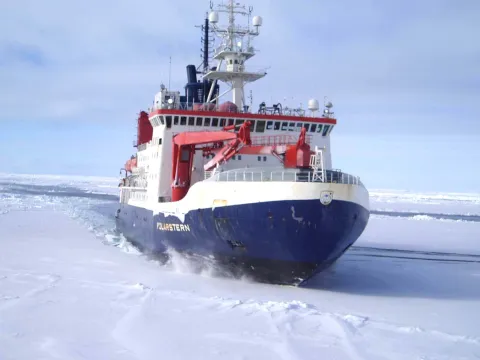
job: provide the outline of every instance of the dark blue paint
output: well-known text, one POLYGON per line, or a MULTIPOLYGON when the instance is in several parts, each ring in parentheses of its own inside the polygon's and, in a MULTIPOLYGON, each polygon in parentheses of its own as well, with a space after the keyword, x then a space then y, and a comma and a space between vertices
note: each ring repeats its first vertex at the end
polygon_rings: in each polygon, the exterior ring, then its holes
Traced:
POLYGON ((121 203, 117 221, 118 228, 127 238, 132 240, 147 252, 163 252, 168 246, 180 252, 187 251, 202 255, 240 256, 260 260, 266 260, 309 263, 319 267, 332 263, 350 246, 356 241, 365 228, 369 218, 369 212, 364 208, 354 203, 335 200, 327 206, 321 204, 319 200, 296 200, 246 204, 233 206, 193 210, 186 214, 184 223, 174 216, 153 215, 151 211, 121 203), (191 231, 163 231, 157 229, 157 222, 173 224, 188 224, 191 231), (295 218, 302 217, 302 221, 295 220, 292 215, 292 206, 295 210, 295 218))

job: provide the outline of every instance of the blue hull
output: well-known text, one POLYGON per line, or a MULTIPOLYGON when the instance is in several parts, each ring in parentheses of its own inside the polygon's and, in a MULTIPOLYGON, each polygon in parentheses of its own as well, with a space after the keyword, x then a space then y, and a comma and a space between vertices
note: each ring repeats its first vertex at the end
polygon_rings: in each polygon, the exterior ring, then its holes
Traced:
POLYGON ((143 251, 152 254, 162 254, 169 247, 179 252, 185 252, 203 256, 213 256, 221 262, 243 271, 257 280, 278 283, 297 283, 334 263, 359 237, 365 228, 369 218, 369 211, 361 206, 351 202, 335 200, 326 206, 315 200, 278 201, 193 210, 186 214, 183 224, 177 217, 160 214, 154 215, 152 211, 121 203, 117 218, 117 227, 126 237, 143 251))

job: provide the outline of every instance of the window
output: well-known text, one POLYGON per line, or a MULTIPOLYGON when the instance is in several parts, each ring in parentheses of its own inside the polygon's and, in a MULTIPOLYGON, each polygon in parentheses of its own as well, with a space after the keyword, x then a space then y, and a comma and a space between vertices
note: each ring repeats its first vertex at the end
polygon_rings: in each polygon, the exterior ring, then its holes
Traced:
POLYGON ((243 124, 245 120, 243 119, 236 119, 235 125, 239 125, 243 124))
POLYGON ((194 126, 195 122, 195 118, 193 117, 189 117, 188 120, 188 126, 194 126))
POLYGON ((258 120, 257 122, 255 131, 258 132, 262 132, 262 134, 265 130, 265 121, 258 120))
POLYGON ((261 161, 261 156, 258 156, 257 159, 259 161, 261 161))
POLYGON ((196 120, 196 126, 202 126, 203 118, 199 117, 197 117, 196 120))
POLYGON ((308 133, 309 130, 309 125, 311 124, 307 123, 304 123, 303 127, 305 128, 308 133))
POLYGON ((237 157, 238 160, 241 160, 242 158, 241 154, 240 156, 239 154, 237 157))
POLYGON ((317 127, 316 133, 317 131, 317 133, 321 133, 322 129, 322 126, 324 125, 318 124, 317 127))
POLYGON ((286 122, 282 122, 281 131, 287 131, 287 129, 288 123, 286 122))
MULTIPOLYGON (((162 138, 159 138, 158 140, 158 144, 161 145, 162 143, 162 138)), ((158 156, 158 153, 157 154, 158 156)))
POLYGON ((278 122, 275 122, 274 126, 274 130, 280 130, 280 127, 281 123, 277 121, 278 122))
POLYGON ((180 161, 183 162, 188 162, 190 157, 190 149, 186 148, 182 148, 181 152, 180 161))
POLYGON ((228 119, 228 126, 234 125, 234 119, 228 119))
POLYGON ((288 130, 290 131, 294 131, 295 129, 295 124, 294 122, 290 122, 289 125, 288 130))
POLYGON ((175 116, 174 119, 174 125, 178 125, 179 121, 179 117, 177 116, 175 116))
POLYGON ((267 158, 265 157, 267 156, 263 156, 263 161, 265 162, 267 158))
POLYGON ((166 126, 167 128, 171 128, 172 124, 172 116, 166 116, 166 126))
POLYGON ((251 122, 251 128, 250 126, 251 131, 254 131, 255 125, 255 120, 247 120, 251 122))
POLYGON ((322 135, 322 136, 326 136, 328 132, 329 128, 330 130, 330 125, 325 125, 324 128, 322 135))
POLYGON ((300 132, 302 127, 302 123, 297 123, 296 126, 296 131, 300 132))
POLYGON ((221 118, 220 120, 220 124, 218 124, 222 127, 226 126, 226 120, 225 118, 221 118))
POLYGON ((317 127, 317 124, 311 124, 310 127, 310 132, 315 132, 317 127))
POLYGON ((212 126, 214 127, 218 127, 218 125, 219 119, 217 118, 213 118, 212 121, 212 126))
POLYGON ((187 118, 183 116, 180 118, 180 125, 185 126, 187 123, 187 118))
POLYGON ((268 121, 267 124, 266 129, 268 130, 272 130, 273 128, 273 121, 268 121))
POLYGON ((205 118, 204 125, 205 126, 210 126, 211 118, 205 118))

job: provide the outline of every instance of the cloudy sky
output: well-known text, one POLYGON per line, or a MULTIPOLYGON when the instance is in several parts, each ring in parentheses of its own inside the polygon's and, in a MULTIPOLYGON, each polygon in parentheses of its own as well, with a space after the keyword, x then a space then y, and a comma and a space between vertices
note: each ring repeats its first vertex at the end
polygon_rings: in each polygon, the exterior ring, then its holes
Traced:
MULTIPOLYGON (((264 101, 280 101, 285 105, 296 106, 313 97, 321 100, 326 95, 333 101, 338 124, 331 136, 334 167, 359 175, 370 188, 391 188, 424 191, 480 191, 480 115, 480 0, 345 0, 341 1, 307 0, 254 0, 255 13, 263 17, 262 35, 254 42, 260 53, 250 61, 251 69, 269 68, 267 77, 246 89, 253 90, 254 105, 264 101)), ((136 113, 149 106, 161 83, 168 83, 168 58, 172 56, 172 86, 182 91, 186 80, 185 65, 200 63, 200 30, 193 26, 202 23, 210 2, 206 0, 167 1, 163 0, 112 1, 4 0, 0 2, 0 150, 1 172, 73 174, 116 176, 120 167, 133 151, 136 113)))

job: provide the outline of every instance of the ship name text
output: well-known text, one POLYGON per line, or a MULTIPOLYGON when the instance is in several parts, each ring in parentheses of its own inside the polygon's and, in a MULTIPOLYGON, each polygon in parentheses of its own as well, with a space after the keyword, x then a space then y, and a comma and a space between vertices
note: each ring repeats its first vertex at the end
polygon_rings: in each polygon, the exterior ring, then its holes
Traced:
POLYGON ((180 224, 166 223, 157 222, 157 230, 166 231, 190 231, 190 229, 189 225, 184 224, 180 224))

